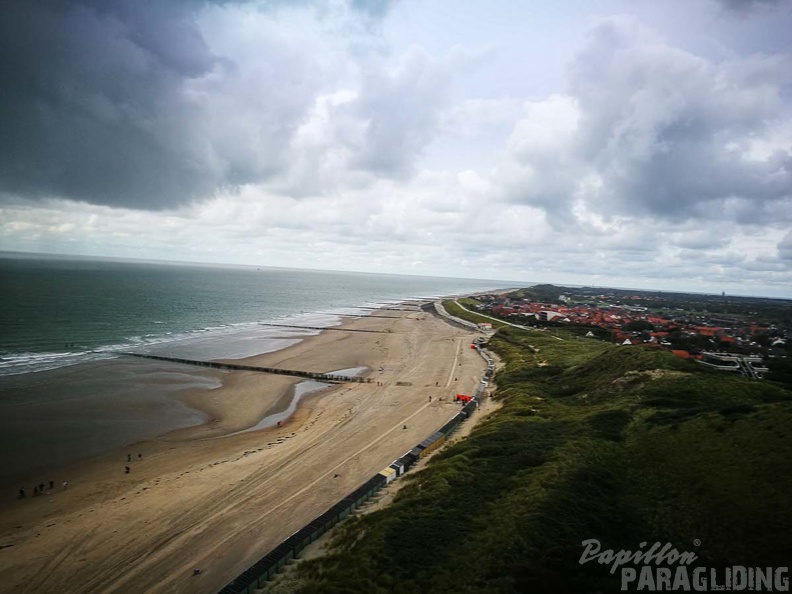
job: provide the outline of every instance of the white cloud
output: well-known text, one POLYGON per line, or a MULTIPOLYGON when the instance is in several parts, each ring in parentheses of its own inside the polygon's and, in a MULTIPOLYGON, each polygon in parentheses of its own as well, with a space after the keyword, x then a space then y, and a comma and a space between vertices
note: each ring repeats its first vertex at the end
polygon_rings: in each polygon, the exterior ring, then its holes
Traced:
MULTIPOLYGON (((132 146, 119 168, 119 197, 82 196, 71 185, 56 199, 33 200, 25 190, 5 188, 0 213, 0 248, 9 249, 377 271, 740 292, 756 291, 792 295, 792 281, 786 278, 792 258, 792 143, 792 63, 789 53, 702 55, 629 16, 596 20, 586 37, 568 40, 578 50, 566 66, 566 87, 517 96, 471 92, 480 73, 495 63, 481 46, 466 47, 464 35, 435 50, 413 44, 390 47, 383 32, 390 15, 412 10, 410 3, 381 3, 370 12, 341 0, 319 2, 209 5, 185 31, 166 29, 177 43, 157 46, 165 38, 151 31, 147 42, 132 43, 94 20, 91 40, 100 32, 116 44, 107 64, 154 71, 127 79, 157 83, 154 95, 142 97, 134 120, 116 95, 93 92, 108 89, 101 76, 73 97, 100 132, 125 132, 114 140, 132 146), (152 198, 144 202, 125 193, 130 180, 138 179, 152 198), (112 122, 132 122, 138 136, 112 122), (158 161, 149 181, 148 162, 158 161)), ((508 76, 527 77, 543 68, 543 57, 515 53, 508 76)), ((119 162, 111 149, 98 168, 119 162)))

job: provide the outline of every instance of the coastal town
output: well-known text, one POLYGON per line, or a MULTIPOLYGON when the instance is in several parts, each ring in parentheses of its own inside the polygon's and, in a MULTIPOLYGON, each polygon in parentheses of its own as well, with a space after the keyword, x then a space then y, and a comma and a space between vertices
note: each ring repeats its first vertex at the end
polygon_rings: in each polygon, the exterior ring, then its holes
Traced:
POLYGON ((767 360, 786 358, 788 341, 792 333, 792 305, 788 300, 656 292, 593 288, 575 288, 538 285, 508 293, 479 295, 463 304, 470 309, 515 324, 551 330, 557 327, 564 327, 583 337, 608 341, 622 346, 664 349, 683 359, 693 359, 713 368, 736 371, 758 379, 768 372, 767 360))

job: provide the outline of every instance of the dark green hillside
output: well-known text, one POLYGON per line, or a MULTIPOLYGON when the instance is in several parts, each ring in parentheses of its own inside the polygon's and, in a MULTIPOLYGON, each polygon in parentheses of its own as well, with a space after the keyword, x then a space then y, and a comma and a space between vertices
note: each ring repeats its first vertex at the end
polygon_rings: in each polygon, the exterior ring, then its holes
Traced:
POLYGON ((792 402, 790 392, 770 382, 757 382, 701 368, 665 353, 566 336, 562 342, 544 333, 502 328, 489 344, 506 363, 496 378, 503 407, 475 429, 468 438, 437 454, 425 470, 406 477, 394 504, 378 512, 341 524, 330 555, 300 565, 301 592, 367 593, 618 592, 620 578, 596 563, 579 564, 583 540, 597 538, 605 548, 637 550, 640 542, 670 542, 681 551, 695 551, 700 565, 788 565, 792 524, 792 402))

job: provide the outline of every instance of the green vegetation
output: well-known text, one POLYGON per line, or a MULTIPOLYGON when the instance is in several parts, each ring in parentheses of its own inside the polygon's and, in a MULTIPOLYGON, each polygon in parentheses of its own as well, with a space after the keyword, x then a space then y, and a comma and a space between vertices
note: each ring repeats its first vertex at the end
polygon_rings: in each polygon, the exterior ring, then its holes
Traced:
POLYGON ((512 299, 525 299, 532 301, 547 303, 560 303, 559 297, 563 294, 568 293, 571 289, 559 287, 549 284, 542 284, 524 288, 518 289, 508 294, 512 299))
POLYGON ((463 307, 470 309, 475 309, 475 307, 480 305, 483 303, 475 298, 467 297, 459 298, 458 301, 463 307))
POLYGON ((784 358, 776 358, 768 359, 766 363, 770 371, 766 376, 768 380, 778 382, 783 385, 792 390, 792 359, 791 354, 784 358))
MULTIPOLYGON (((492 319, 492 318, 481 315, 459 306, 454 300, 446 300, 441 303, 448 314, 477 324, 483 322, 492 324, 493 328, 499 328, 508 327, 508 324, 492 319)), ((468 302, 474 302, 474 304, 470 303, 465 303, 465 300, 459 300, 463 303, 472 307, 479 303, 469 299, 468 302)))
MULTIPOLYGON (((425 470, 399 479, 406 482, 391 506, 347 522, 338 527, 328 555, 299 565, 300 592, 435 593, 597 592, 619 590, 619 575, 594 562, 580 565, 581 541, 596 537, 604 548, 636 550, 641 542, 670 542, 680 551, 693 551, 699 558, 696 565, 722 568, 728 565, 788 566, 788 536, 792 527, 792 475, 788 472, 792 451, 792 399, 789 391, 772 382, 752 382, 739 376, 711 371, 661 351, 620 347, 571 335, 561 342, 542 332, 527 332, 506 326, 489 341, 505 364, 495 377, 502 408, 480 423, 468 437, 437 454, 425 470)), ((472 315, 449 306, 448 311, 463 318, 472 315)))
MULTIPOLYGON (((490 323, 494 329, 509 328, 514 328, 509 324, 505 323, 489 315, 483 315, 471 310, 467 308, 473 308, 480 303, 472 298, 458 299, 462 307, 452 300, 443 301, 442 305, 449 314, 477 324, 483 322, 490 323)), ((552 327, 552 335, 563 339, 567 339, 582 336, 590 329, 582 327, 564 327, 550 323, 544 325, 552 327)), ((525 322, 525 326, 535 326, 537 321, 530 319, 525 322)), ((594 331, 601 333, 598 328, 594 331)), ((608 335, 607 331, 604 335, 608 335)))
POLYGON ((651 331, 655 330, 654 325, 644 320, 636 320, 624 325, 624 329, 628 331, 642 332, 645 331, 651 331))

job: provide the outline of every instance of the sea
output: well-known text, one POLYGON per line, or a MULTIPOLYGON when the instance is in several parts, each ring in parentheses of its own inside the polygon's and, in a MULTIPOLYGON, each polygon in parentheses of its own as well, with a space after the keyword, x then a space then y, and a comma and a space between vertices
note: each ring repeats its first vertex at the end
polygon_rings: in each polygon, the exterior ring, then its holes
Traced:
POLYGON ((170 365, 142 364, 124 353, 145 353, 202 360, 243 358, 285 348, 324 328, 339 324, 343 316, 372 314, 375 309, 411 299, 457 295, 513 287, 515 282, 487 280, 305 270, 247 266, 223 266, 51 256, 0 252, 0 485, 10 485, 28 476, 181 428, 205 422, 204 415, 167 396, 171 391, 192 388, 214 389, 220 386, 217 374, 170 365), (312 327, 307 329, 270 326, 266 324, 312 327))

